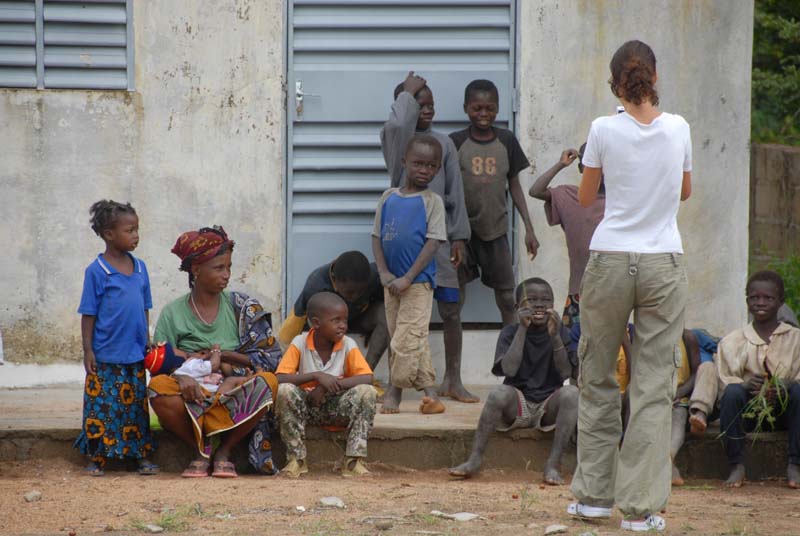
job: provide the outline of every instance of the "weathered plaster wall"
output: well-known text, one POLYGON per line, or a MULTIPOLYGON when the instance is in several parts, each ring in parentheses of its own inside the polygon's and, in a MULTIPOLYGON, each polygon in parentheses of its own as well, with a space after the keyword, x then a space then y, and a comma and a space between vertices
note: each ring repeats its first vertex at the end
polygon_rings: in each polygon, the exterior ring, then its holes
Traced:
MULTIPOLYGON (((683 115, 691 125, 693 141, 693 195, 682 207, 678 217, 688 264, 690 292, 687 314, 687 326, 702 326, 721 335, 745 321, 743 293, 747 270, 748 240, 750 93, 753 5, 750 1, 704 0, 666 0, 643 2, 628 0, 521 1, 521 15, 518 24, 521 42, 520 82, 521 90, 520 141, 534 163, 533 171, 523 181, 526 186, 558 160, 562 148, 579 146, 585 141, 591 121, 599 115, 614 113, 617 103, 608 86, 608 64, 615 50, 627 39, 642 39, 654 49, 658 63, 661 109, 683 115)), ((533 263, 524 258, 520 262, 520 276, 541 275, 553 282, 559 306, 565 297, 568 279, 566 248, 561 227, 547 228, 541 201, 529 199, 529 208, 543 249, 533 263)), ((575 164, 561 172, 553 184, 578 183, 580 177, 575 164)))
POLYGON ((163 305, 186 290, 186 276, 177 271, 178 259, 168 252, 181 231, 217 223, 225 226, 237 243, 232 288, 242 287, 265 299, 267 307, 277 311, 281 300, 283 135, 284 129, 284 15, 280 1, 182 2, 151 0, 135 3, 136 92, 0 90, 0 190, 4 202, 0 238, 3 254, 0 258, 0 323, 5 341, 7 358, 79 358, 79 318, 75 311, 80 297, 83 269, 103 247, 88 225, 88 207, 101 197, 131 202, 140 214, 141 241, 136 253, 148 263, 156 306, 152 323, 163 305))

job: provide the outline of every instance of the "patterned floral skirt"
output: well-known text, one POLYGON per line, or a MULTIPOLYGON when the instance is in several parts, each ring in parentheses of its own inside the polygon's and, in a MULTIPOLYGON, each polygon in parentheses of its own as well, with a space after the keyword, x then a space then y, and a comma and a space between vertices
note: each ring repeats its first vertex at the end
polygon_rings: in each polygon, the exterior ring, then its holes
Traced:
POLYGON ((155 447, 149 425, 149 406, 147 396, 147 386, 143 362, 128 364, 112 364, 97 362, 97 374, 88 374, 85 381, 82 430, 74 445, 82 454, 90 456, 93 461, 102 467, 106 459, 140 459, 149 455, 155 447))

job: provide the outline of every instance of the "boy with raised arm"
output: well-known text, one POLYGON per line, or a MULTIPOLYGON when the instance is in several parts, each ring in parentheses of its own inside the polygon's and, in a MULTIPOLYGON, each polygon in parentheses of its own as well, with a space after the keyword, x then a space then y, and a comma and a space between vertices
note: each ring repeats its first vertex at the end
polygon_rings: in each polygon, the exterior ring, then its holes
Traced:
POLYGON ((545 201, 544 208, 547 221, 550 226, 560 225, 564 231, 569 259, 570 273, 568 294, 562 318, 564 325, 569 328, 579 321, 581 281, 589 258, 589 246, 593 233, 603 218, 605 207, 605 191, 602 182, 596 200, 591 206, 583 208, 578 201, 578 186, 569 184, 552 187, 549 186, 557 174, 578 159, 578 171, 583 174, 581 159, 586 146, 584 142, 579 151, 570 148, 562 151, 559 161, 540 176, 530 188, 529 193, 532 197, 545 201))
POLYGON ((459 291, 457 268, 465 257, 465 241, 469 239, 470 234, 457 151, 449 137, 430 128, 435 113, 433 95, 425 79, 411 71, 403 82, 396 87, 390 115, 380 133, 381 147, 390 176, 392 187, 401 187, 405 179, 402 161, 407 143, 416 132, 433 135, 442 146, 442 162, 439 170, 429 185, 429 189, 441 197, 445 205, 447 239, 436 252, 436 287, 434 294, 439 314, 442 319, 446 368, 444 379, 437 394, 463 402, 478 402, 479 398, 464 389, 461 377, 462 330, 460 314, 462 296, 459 291))
POLYGON ((545 431, 556 429, 552 448, 544 468, 544 482, 553 485, 564 484, 559 469, 563 453, 576 429, 577 419, 578 389, 571 385, 563 385, 564 380, 571 376, 572 367, 566 348, 568 334, 553 309, 553 290, 547 282, 539 278, 529 278, 515 289, 519 324, 505 326, 499 335, 492 374, 504 377, 503 385, 496 387, 489 395, 479 420, 470 457, 465 463, 449 470, 450 476, 467 478, 478 472, 490 436, 495 430, 506 431, 516 428, 529 427, 545 431))

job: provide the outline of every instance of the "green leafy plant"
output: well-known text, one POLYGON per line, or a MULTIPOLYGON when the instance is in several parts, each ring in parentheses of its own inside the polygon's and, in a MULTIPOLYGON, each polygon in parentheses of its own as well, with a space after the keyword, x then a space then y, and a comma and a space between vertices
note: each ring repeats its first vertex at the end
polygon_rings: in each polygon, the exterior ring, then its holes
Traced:
POLYGON ((773 375, 768 372, 768 376, 758 393, 751 399, 745 407, 742 413, 743 418, 755 421, 755 425, 753 431, 754 436, 753 441, 755 441, 758 434, 764 430, 765 424, 769 425, 770 429, 774 428, 777 418, 781 416, 788 408, 789 401, 788 392, 784 384, 777 376, 773 375))
POLYGON ((753 47, 751 136, 754 142, 779 143, 790 145, 800 145, 800 3, 795 0, 755 0, 753 47))
POLYGON ((772 261, 768 266, 768 268, 775 271, 780 275, 784 282, 785 292, 785 302, 796 313, 800 312, 800 255, 792 255, 786 258, 772 261))

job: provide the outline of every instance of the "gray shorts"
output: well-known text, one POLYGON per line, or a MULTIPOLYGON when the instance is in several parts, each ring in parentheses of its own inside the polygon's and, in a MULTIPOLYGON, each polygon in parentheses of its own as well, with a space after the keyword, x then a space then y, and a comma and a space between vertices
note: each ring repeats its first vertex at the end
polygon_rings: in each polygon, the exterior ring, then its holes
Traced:
POLYGON ((519 428, 533 428, 544 432, 548 432, 555 429, 555 424, 543 426, 541 422, 545 414, 547 402, 554 396, 557 391, 552 394, 546 399, 540 402, 534 402, 527 400, 519 389, 514 388, 517 395, 517 415, 514 421, 508 426, 497 426, 496 431, 505 432, 519 428))
POLYGON ((479 277, 484 285, 496 290, 512 290, 516 287, 511 251, 506 234, 490 241, 484 241, 474 235, 467 244, 467 258, 458 268, 459 285, 464 285, 479 277))

